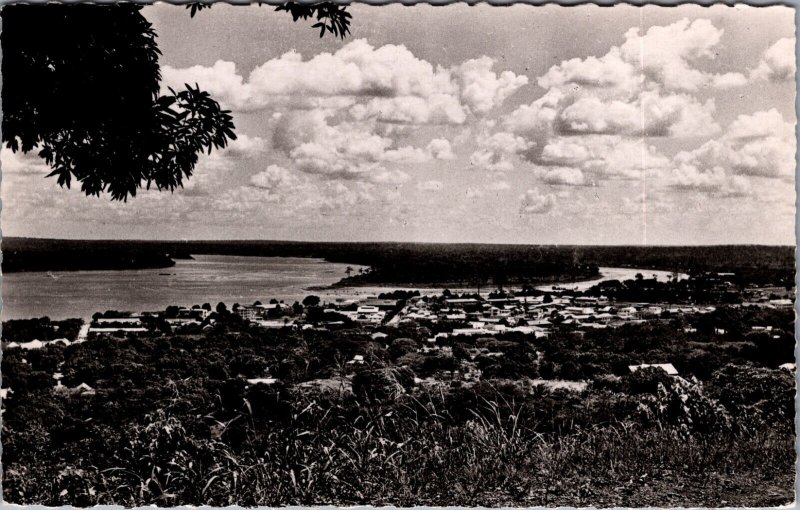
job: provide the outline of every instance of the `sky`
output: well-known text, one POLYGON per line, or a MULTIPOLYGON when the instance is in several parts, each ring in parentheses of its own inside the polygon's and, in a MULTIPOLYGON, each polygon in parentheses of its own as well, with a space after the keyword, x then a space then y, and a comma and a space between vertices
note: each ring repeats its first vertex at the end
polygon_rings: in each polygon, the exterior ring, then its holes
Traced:
POLYGON ((795 40, 793 10, 786 7, 527 6, 352 6, 351 35, 342 40, 329 36, 320 39, 315 29, 269 7, 216 5, 191 18, 184 7, 160 4, 142 9, 159 34, 163 87, 197 83, 233 113, 238 139, 227 148, 202 157, 187 186, 172 193, 147 191, 124 203, 60 188, 37 156, 0 151, 3 235, 68 238, 207 239, 269 239, 323 241, 396 241, 558 244, 795 244, 795 40))

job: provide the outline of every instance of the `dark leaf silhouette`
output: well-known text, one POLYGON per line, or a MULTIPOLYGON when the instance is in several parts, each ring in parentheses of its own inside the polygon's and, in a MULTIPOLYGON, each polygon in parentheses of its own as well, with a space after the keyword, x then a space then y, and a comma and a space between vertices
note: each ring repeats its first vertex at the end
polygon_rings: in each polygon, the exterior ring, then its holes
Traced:
MULTIPOLYGON (((276 11, 290 12, 294 21, 312 19, 319 21, 311 26, 320 30, 320 37, 324 36, 326 32, 343 39, 350 32, 349 28, 351 16, 346 6, 340 6, 332 2, 325 2, 314 4, 303 4, 292 2, 288 2, 276 7, 276 11)), ((190 9, 190 16, 194 17, 197 12, 203 9, 212 7, 212 5, 199 2, 193 2, 186 5, 186 9, 190 9)), ((260 6, 264 2, 258 2, 260 6)))
POLYGON ((186 5, 186 9, 190 9, 190 17, 194 17, 197 12, 206 8, 210 8, 212 4, 206 4, 199 2, 193 2, 186 5))
POLYGON ((141 6, 127 4, 100 6, 99 5, 8 5, 2 10, 3 141, 10 150, 28 152, 36 150, 50 167, 59 185, 69 187, 75 179, 87 195, 109 194, 113 200, 126 200, 143 187, 172 191, 191 175, 201 153, 225 147, 235 137, 232 116, 207 94, 196 86, 160 95, 159 51, 153 26, 140 14, 141 6))

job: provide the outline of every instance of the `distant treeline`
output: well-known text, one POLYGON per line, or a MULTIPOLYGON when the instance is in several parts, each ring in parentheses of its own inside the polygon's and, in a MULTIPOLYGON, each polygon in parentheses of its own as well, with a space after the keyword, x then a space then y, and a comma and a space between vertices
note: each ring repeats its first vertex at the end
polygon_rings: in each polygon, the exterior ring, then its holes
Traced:
POLYGON ((172 267, 175 263, 173 258, 179 258, 159 244, 135 241, 98 241, 15 238, 4 237, 2 241, 2 270, 7 273, 25 271, 57 271, 138 269, 172 267))
POLYGON ((20 271, 153 268, 171 266, 176 258, 186 258, 193 254, 252 256, 284 256, 321 258, 331 262, 366 266, 371 269, 362 273, 354 272, 345 282, 351 284, 396 283, 469 285, 527 283, 589 278, 596 275, 599 267, 630 267, 691 273, 704 271, 735 272, 746 282, 793 282, 795 262, 794 246, 555 246, 474 244, 365 243, 266 241, 118 241, 5 238, 3 242, 3 270, 9 272, 20 271))

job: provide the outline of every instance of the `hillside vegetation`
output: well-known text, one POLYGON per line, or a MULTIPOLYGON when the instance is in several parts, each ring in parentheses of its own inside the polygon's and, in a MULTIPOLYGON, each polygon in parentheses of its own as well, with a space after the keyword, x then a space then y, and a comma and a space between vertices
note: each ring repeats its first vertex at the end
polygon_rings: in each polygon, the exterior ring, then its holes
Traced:
POLYGON ((450 337, 434 351, 423 352, 430 330, 412 325, 385 329, 389 336, 377 341, 360 328, 331 331, 264 330, 223 315, 213 330, 135 337, 103 337, 65 348, 58 345, 36 351, 8 350, 2 359, 3 386, 14 391, 3 403, 3 497, 9 503, 157 505, 282 505, 353 504, 435 505, 758 506, 784 505, 794 499, 794 375, 776 367, 793 359, 792 311, 767 312, 756 318, 725 312, 726 320, 756 320, 774 325, 778 340, 742 331, 727 337, 681 335, 679 324, 642 325, 576 334, 563 330, 544 340, 514 333, 493 338, 450 337), (681 375, 673 378, 654 368, 629 373, 628 364, 672 362, 681 375), (274 384, 251 383, 248 378, 276 378, 274 384), (479 369, 477 379, 455 377, 479 369), (54 390, 56 372, 64 389, 54 390), (359 354, 364 363, 347 363, 359 354))

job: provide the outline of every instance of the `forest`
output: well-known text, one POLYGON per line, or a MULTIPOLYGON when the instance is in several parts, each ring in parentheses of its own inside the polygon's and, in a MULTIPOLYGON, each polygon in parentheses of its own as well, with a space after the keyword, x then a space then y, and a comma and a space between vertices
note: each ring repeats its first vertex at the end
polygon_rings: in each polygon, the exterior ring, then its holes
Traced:
POLYGON ((568 246, 471 244, 300 242, 278 241, 118 241, 3 238, 3 270, 7 272, 57 270, 126 269, 170 266, 178 258, 186 258, 194 254, 253 256, 281 256, 322 258, 328 261, 367 266, 371 270, 342 279, 341 285, 377 284, 458 285, 471 286, 489 284, 500 286, 508 284, 542 283, 586 279, 596 276, 599 267, 631 267, 682 272, 722 271, 735 273, 742 283, 786 282, 790 284, 794 282, 794 248, 787 246, 568 246))
MULTIPOLYGON (((3 497, 8 503, 154 505, 316 505, 320 504, 537 506, 778 506, 794 500, 794 373, 780 365, 794 362, 793 310, 749 309, 724 306, 707 315, 583 332, 557 327, 547 339, 517 333, 488 337, 448 336, 431 343, 431 326, 421 322, 377 329, 386 336, 372 337, 374 331, 353 325, 339 330, 263 330, 222 310, 213 328, 95 338, 77 345, 56 345, 38 350, 7 349, 2 360, 3 388, 14 391, 3 402, 3 497), (680 375, 672 377, 657 369, 628 370, 629 365, 672 362, 680 375), (773 326, 770 334, 750 331, 753 324, 773 326), (718 323, 729 328, 725 336, 713 334, 718 323)), ((3 324, 24 333, 37 325, 3 324)))

